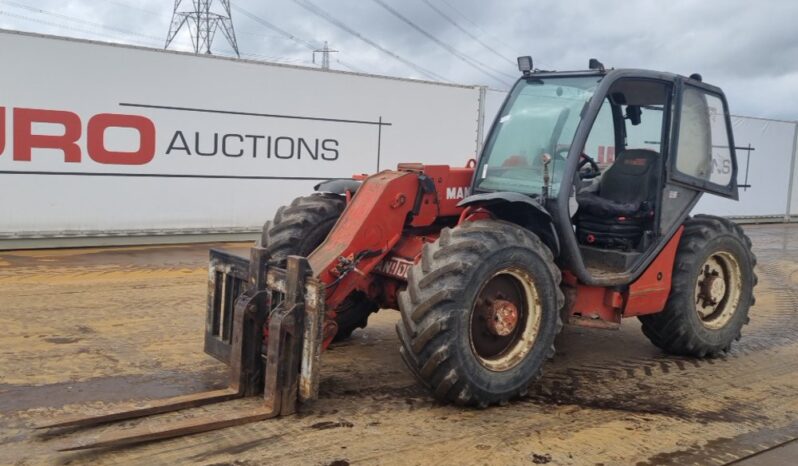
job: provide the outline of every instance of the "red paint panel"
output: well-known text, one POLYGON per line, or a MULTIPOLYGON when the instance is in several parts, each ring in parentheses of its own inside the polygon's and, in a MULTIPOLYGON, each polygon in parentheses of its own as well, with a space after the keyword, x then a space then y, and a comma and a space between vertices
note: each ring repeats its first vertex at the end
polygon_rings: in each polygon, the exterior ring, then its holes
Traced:
POLYGON ((670 292, 673 267, 678 246, 684 227, 680 227, 645 272, 633 283, 629 287, 624 313, 624 317, 650 314, 663 311, 670 292))
POLYGON ((339 257, 353 259, 357 254, 367 250, 382 251, 377 255, 361 260, 357 265, 358 272, 349 273, 328 291, 326 302, 328 309, 334 310, 351 291, 357 289, 367 291, 369 282, 373 278, 368 274, 391 250, 401 238, 407 216, 412 209, 419 182, 417 174, 409 172, 391 171, 384 171, 367 178, 360 187, 325 240, 308 258, 315 276, 328 285, 340 278, 336 274, 336 268, 339 264, 339 257))
POLYGON ((418 236, 420 235, 405 234, 392 250, 392 254, 410 261, 416 262, 420 256, 422 248, 425 243, 434 242, 440 234, 437 232, 418 236))
POLYGON ((616 323, 620 322, 620 310, 622 298, 619 292, 607 288, 578 284, 576 291, 576 300, 570 314, 572 316, 580 316, 584 319, 616 323))
POLYGON ((567 298, 566 303, 569 307, 567 315, 571 324, 582 326, 600 328, 617 328, 621 318, 621 310, 623 303, 623 295, 617 291, 610 288, 595 286, 584 285, 569 271, 564 271, 562 276, 564 288, 567 298))
POLYGON ((425 175, 433 181, 435 188, 435 195, 426 195, 422 202, 420 213, 413 219, 412 226, 425 226, 430 224, 440 217, 459 216, 463 209, 456 206, 459 202, 470 194, 470 187, 474 172, 474 167, 467 167, 453 168, 446 165, 399 164, 399 171, 410 171, 425 175))

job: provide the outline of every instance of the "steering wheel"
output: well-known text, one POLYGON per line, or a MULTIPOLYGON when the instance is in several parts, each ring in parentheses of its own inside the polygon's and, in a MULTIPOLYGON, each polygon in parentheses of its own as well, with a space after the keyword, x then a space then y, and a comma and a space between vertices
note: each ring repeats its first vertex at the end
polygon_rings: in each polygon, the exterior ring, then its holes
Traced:
POLYGON ((580 153, 580 160, 578 166, 578 171, 580 179, 591 179, 595 178, 601 174, 601 170, 595 160, 591 157, 584 153, 580 153), (585 165, 590 165, 586 170, 585 165))

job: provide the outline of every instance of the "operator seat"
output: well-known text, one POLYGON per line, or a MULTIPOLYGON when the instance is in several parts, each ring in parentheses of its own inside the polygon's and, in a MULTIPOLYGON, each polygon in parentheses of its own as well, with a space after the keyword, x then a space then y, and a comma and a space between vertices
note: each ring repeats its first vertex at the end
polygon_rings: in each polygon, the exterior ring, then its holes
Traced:
POLYGON ((632 250, 639 248, 645 230, 651 230, 659 183, 660 171, 659 165, 660 157, 658 152, 647 149, 629 149, 619 153, 613 165, 604 172, 596 190, 586 190, 577 194, 576 199, 579 205, 576 217, 577 237, 581 244, 605 248, 632 250))

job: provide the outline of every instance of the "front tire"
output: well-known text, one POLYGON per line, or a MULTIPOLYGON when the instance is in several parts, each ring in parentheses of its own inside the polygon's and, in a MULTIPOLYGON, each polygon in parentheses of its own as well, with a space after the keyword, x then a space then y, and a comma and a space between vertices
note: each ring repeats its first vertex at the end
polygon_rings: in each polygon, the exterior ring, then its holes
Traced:
POLYGON ((751 249, 751 242, 738 225, 726 219, 705 215, 698 215, 684 222, 684 231, 677 250, 672 279, 671 291, 665 308, 662 312, 640 317, 643 332, 651 342, 668 353, 701 357, 713 357, 723 352, 728 352, 733 341, 741 338, 741 328, 749 322, 748 311, 755 301, 753 290, 758 281, 754 269, 756 258, 751 249))
MULTIPOLYGON (((271 263, 279 267, 285 267, 288 255, 308 256, 324 241, 341 215, 346 204, 341 196, 326 194, 314 194, 310 196, 296 198, 290 205, 279 208, 273 220, 264 224, 265 240, 263 246, 271 256, 271 263)), ((353 292, 341 304, 337 310, 336 321, 338 329, 333 341, 341 341, 349 338, 355 329, 366 327, 369 315, 378 310, 377 305, 360 292, 353 292)))
POLYGON ((438 240, 423 247, 421 260, 409 272, 407 289, 399 293, 398 298, 402 319, 397 324, 402 358, 413 373, 439 400, 483 407, 527 394, 529 385, 539 376, 543 363, 554 354, 554 339, 562 327, 559 311, 565 301, 559 287, 561 275, 554 263, 552 253, 533 233, 509 222, 485 220, 443 229, 438 240))

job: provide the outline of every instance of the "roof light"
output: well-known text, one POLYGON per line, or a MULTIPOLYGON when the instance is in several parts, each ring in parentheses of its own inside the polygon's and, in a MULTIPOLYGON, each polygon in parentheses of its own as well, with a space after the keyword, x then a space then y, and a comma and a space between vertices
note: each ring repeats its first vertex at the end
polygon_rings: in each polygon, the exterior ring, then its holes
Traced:
POLYGON ((594 58, 590 58, 589 61, 589 68, 590 70, 594 70, 605 71, 605 68, 603 64, 599 60, 594 58))
POLYGON ((525 76, 530 74, 530 72, 533 68, 533 61, 531 56, 523 56, 517 58, 518 68, 523 74, 525 76))

